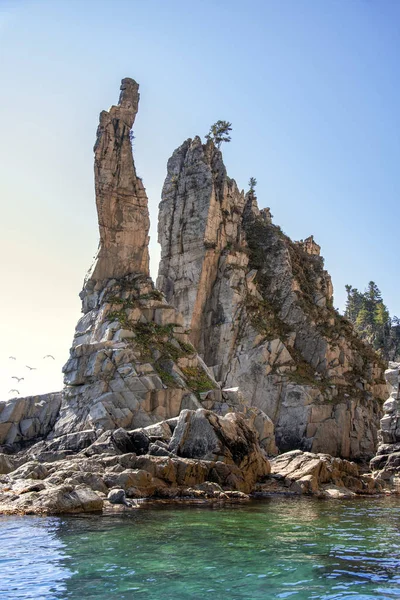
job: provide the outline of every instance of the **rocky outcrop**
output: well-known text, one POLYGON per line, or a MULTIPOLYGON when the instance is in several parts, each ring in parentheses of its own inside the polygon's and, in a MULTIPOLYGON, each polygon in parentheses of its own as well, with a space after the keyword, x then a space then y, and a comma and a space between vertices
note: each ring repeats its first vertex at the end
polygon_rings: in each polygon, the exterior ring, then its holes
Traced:
POLYGON ((381 421, 381 428, 378 434, 379 438, 379 443, 376 456, 371 461, 371 468, 374 472, 376 478, 385 481, 385 485, 390 486, 400 492, 400 398, 399 394, 400 374, 400 363, 389 363, 389 368, 385 373, 390 395, 383 405, 384 415, 381 421))
POLYGON ((33 448, 27 453, 23 464, 0 477, 0 514, 50 514, 100 511, 108 504, 136 505, 125 499, 148 498, 195 498, 242 499, 252 492, 257 481, 267 476, 270 470, 268 459, 258 443, 256 433, 238 413, 220 417, 206 410, 200 409, 196 411, 185 410, 174 422, 164 422, 141 430, 127 431, 122 429, 112 432, 106 432, 89 447, 75 455, 50 462, 36 448, 36 458, 32 458, 33 448), (149 454, 150 445, 158 446, 165 455, 149 454))
POLYGON ((227 176, 221 154, 210 140, 204 147, 199 138, 187 142, 172 156, 164 189, 159 230, 163 247, 159 282, 166 296, 155 288, 148 271, 148 200, 132 159, 131 130, 138 108, 138 85, 131 79, 123 79, 119 104, 101 114, 95 150, 96 203, 99 217, 100 243, 97 258, 87 277, 81 294, 83 315, 77 325, 69 359, 64 368, 65 386, 63 393, 16 399, 0 405, 0 513, 52 514, 102 511, 117 506, 130 510, 144 498, 245 499, 257 489, 261 495, 273 491, 341 496, 380 490, 379 480, 362 477, 354 464, 321 454, 293 452, 273 460, 272 473, 268 455, 276 455, 274 420, 281 450, 295 446, 347 456, 364 457, 373 451, 382 385, 377 357, 353 335, 352 329, 332 308, 332 287, 313 237, 294 244, 272 222, 268 208, 260 212, 253 192, 245 196, 227 176))
POLYGON ((20 447, 33 440, 46 437, 52 429, 58 416, 62 399, 62 393, 58 392, 35 396, 16 398, 0 403, 0 446, 13 447, 20 447))
POLYGON ((376 494, 382 491, 381 483, 369 475, 363 475, 355 463, 321 454, 293 451, 282 455, 269 461, 258 443, 255 430, 246 423, 241 415, 231 413, 224 417, 219 417, 207 410, 199 409, 195 411, 186 410, 177 418, 132 431, 122 429, 105 432, 90 446, 76 454, 49 461, 38 445, 34 454, 33 449, 25 453, 25 459, 0 477, 0 514, 51 514, 106 511, 116 504, 129 510, 138 507, 144 499, 188 500, 192 499, 245 500, 252 494, 260 498, 274 494, 303 494, 331 498, 349 498, 357 495, 376 494))
POLYGON ((238 386, 250 403, 268 415, 275 424, 276 440, 280 451, 298 448, 350 458, 370 458, 375 452, 382 401, 387 387, 383 379, 383 366, 378 356, 356 336, 350 323, 333 309, 331 279, 324 269, 319 247, 311 237, 301 242, 293 242, 272 222, 269 209, 259 210, 254 192, 245 195, 227 175, 221 153, 210 140, 205 146, 198 137, 185 141, 174 153, 169 161, 160 207, 158 232, 162 251, 157 286, 182 314, 192 342, 221 385, 227 387, 238 386))
POLYGON ((64 368, 66 386, 60 414, 51 437, 94 428, 99 432, 120 427, 144 426, 166 418, 177 416, 182 408, 198 407, 197 393, 217 387, 212 376, 189 342, 181 317, 154 288, 151 279, 135 273, 120 280, 109 280, 98 297, 97 304, 81 318, 77 326, 70 358, 64 368))
POLYGON ((235 465, 239 468, 241 475, 246 481, 246 489, 252 490, 256 481, 270 472, 269 464, 265 456, 260 450, 256 432, 245 421, 240 414, 230 413, 223 417, 219 417, 214 413, 201 408, 196 411, 182 411, 168 447, 170 451, 179 456, 196 459, 200 459, 223 462, 227 465, 235 465))
POLYGON ((325 454, 317 454, 296 450, 281 455, 271 461, 271 476, 265 481, 256 486, 256 495, 269 495, 274 493, 314 495, 318 497, 333 498, 349 498, 357 495, 376 494, 382 492, 382 486, 369 474, 362 474, 358 466, 353 462, 332 457, 325 454))

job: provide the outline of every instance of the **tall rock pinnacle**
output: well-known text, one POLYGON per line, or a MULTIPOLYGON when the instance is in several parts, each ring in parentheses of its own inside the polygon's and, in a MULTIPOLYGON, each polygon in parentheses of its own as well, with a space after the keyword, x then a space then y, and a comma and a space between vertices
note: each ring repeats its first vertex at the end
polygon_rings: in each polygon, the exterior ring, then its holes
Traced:
POLYGON ((129 134, 138 109, 138 84, 131 79, 123 79, 119 105, 101 113, 95 148, 95 182, 100 231, 100 244, 97 258, 87 277, 82 295, 84 314, 77 323, 69 359, 63 369, 65 386, 58 418, 51 435, 55 438, 80 431, 87 442, 105 432, 121 427, 131 428, 147 426, 165 419, 177 417, 183 409, 202 409, 204 402, 207 409, 217 409, 221 415, 234 409, 243 413, 256 429, 261 443, 270 454, 276 451, 272 421, 260 411, 250 410, 237 392, 220 390, 212 374, 189 341, 189 333, 180 314, 155 287, 149 275, 148 242, 149 221, 146 196, 141 180, 136 177, 129 134))
POLYGON ((94 151, 96 156, 94 165, 96 202, 100 234, 100 240, 97 255, 85 281, 85 291, 89 292, 100 289, 108 279, 121 277, 134 273, 149 275, 148 233, 149 229, 148 201, 141 179, 137 177, 132 153, 131 130, 138 110, 139 96, 139 85, 132 79, 126 78, 121 81, 119 104, 101 112, 94 151))

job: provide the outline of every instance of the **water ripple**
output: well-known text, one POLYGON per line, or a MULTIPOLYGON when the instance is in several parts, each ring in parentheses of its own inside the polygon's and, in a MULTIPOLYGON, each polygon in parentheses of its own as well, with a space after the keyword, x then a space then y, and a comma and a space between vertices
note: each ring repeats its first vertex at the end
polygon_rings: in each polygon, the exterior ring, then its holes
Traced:
POLYGON ((0 517, 1 540, 0 561, 0 598, 6 600, 32 599, 39 600, 142 599, 149 600, 204 600, 204 596, 225 600, 271 600, 289 598, 295 600, 400 599, 400 499, 389 498, 346 502, 333 502, 301 498, 293 499, 279 498, 232 508, 217 509, 165 507, 158 509, 141 509, 123 516, 100 517, 96 516, 45 519, 34 517, 0 517))

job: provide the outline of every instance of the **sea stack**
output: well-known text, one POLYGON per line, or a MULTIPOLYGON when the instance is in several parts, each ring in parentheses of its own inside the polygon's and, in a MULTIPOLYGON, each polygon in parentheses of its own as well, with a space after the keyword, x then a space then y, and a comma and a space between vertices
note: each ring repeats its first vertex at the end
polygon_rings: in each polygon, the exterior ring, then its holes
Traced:
POLYGON ((149 276, 149 265, 148 238, 149 226, 148 199, 141 179, 137 177, 132 150, 132 128, 138 111, 139 101, 139 86, 133 79, 125 78, 121 83, 119 102, 117 106, 112 106, 108 111, 101 111, 94 151, 95 155, 94 168, 96 203, 100 235, 99 248, 94 262, 85 280, 83 296, 102 287, 104 282, 112 278, 121 278, 134 272, 149 276))

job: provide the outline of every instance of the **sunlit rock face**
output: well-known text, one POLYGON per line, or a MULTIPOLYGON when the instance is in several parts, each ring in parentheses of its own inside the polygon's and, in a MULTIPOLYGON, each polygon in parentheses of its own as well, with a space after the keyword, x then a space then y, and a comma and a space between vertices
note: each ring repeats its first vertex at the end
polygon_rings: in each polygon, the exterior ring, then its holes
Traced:
POLYGON ((300 242, 293 242, 273 223, 269 209, 259 210, 254 192, 244 193, 227 175, 221 153, 210 140, 205 146, 197 136, 186 141, 173 153, 169 161, 159 211, 158 235, 162 250, 157 286, 183 316, 191 341, 223 387, 238 386, 250 403, 259 408, 274 421, 279 450, 298 448, 345 457, 371 457, 376 447, 382 400, 385 396, 384 366, 377 355, 356 336, 350 323, 333 309, 331 278, 324 268, 319 246, 312 237, 300 242))
POLYGON ((137 176, 132 152, 131 131, 138 111, 139 99, 139 85, 132 79, 126 78, 121 81, 121 91, 118 105, 112 106, 108 111, 101 111, 94 150, 95 156, 94 167, 96 200, 100 237, 98 253, 85 281, 83 296, 102 287, 105 281, 111 278, 120 278, 134 272, 149 275, 148 233, 149 229, 148 199, 141 179, 137 176))

